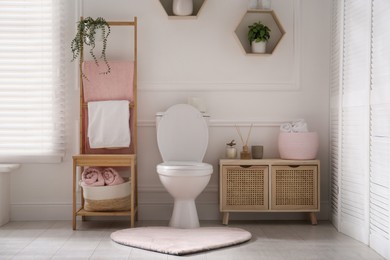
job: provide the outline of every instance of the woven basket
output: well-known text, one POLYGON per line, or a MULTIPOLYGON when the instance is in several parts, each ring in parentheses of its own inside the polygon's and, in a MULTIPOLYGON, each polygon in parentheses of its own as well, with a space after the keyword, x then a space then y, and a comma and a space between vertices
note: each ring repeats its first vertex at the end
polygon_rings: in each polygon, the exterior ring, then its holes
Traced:
POLYGON ((289 133, 280 132, 278 140, 278 144, 279 152, 281 159, 306 160, 314 159, 316 158, 319 146, 319 138, 316 132, 289 133))
POLYGON ((81 182, 80 184, 83 189, 83 195, 85 200, 84 205, 84 210, 89 211, 127 211, 131 209, 131 188, 130 181, 126 180, 127 181, 119 185, 107 186, 87 186, 81 182))

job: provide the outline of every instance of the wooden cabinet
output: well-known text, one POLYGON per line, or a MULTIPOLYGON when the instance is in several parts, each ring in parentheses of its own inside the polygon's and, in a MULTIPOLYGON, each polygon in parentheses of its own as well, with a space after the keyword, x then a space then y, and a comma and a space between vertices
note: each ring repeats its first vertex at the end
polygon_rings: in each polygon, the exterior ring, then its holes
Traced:
POLYGON ((220 163, 220 210, 223 214, 223 224, 228 225, 229 212, 308 212, 312 224, 317 224, 315 212, 320 210, 319 180, 320 180, 319 172, 320 162, 317 160, 289 160, 273 159, 251 160, 228 160, 222 159, 220 163))

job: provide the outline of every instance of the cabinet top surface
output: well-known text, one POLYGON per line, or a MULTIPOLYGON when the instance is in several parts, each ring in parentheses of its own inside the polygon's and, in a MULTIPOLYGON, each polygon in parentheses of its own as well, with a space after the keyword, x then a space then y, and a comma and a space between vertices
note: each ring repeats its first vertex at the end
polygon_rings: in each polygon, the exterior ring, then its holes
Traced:
POLYGON ((266 165, 270 164, 287 165, 309 165, 318 164, 321 162, 318 160, 294 160, 274 159, 249 159, 245 160, 239 159, 220 159, 218 164, 225 165, 266 165))

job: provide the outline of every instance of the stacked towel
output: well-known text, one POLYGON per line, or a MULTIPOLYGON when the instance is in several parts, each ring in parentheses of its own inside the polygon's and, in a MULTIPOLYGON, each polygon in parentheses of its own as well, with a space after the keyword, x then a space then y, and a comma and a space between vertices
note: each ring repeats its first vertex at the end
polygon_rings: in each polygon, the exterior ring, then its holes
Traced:
POLYGON ((90 168, 86 168, 83 172, 81 178, 85 185, 90 186, 102 186, 105 184, 102 173, 101 173, 100 169, 93 167, 88 167, 90 168))
POLYGON ((280 130, 281 132, 292 133, 308 132, 308 129, 307 124, 304 119, 300 119, 292 122, 288 122, 283 124, 280 126, 280 130))
POLYGON ((115 169, 111 168, 107 168, 102 171, 98 168, 94 167, 89 167, 84 170, 81 176, 81 180, 85 186, 112 186, 124 183, 125 182, 124 180, 115 169))
POLYGON ((124 183, 124 181, 123 179, 115 169, 111 168, 107 168, 105 169, 104 169, 102 174, 103 176, 105 185, 109 186, 116 185, 123 183, 124 183))

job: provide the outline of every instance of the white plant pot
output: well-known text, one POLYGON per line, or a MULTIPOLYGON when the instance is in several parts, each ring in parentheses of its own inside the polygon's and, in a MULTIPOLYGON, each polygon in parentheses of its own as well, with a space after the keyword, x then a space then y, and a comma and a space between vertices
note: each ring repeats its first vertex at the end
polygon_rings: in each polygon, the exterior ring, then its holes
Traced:
POLYGON ((193 11, 193 0, 173 0, 173 11, 174 15, 181 16, 185 16, 192 15, 193 11))
POLYGON ((258 42, 253 41, 251 45, 252 51, 252 53, 265 53, 266 51, 266 46, 267 42, 266 41, 262 41, 258 42))

